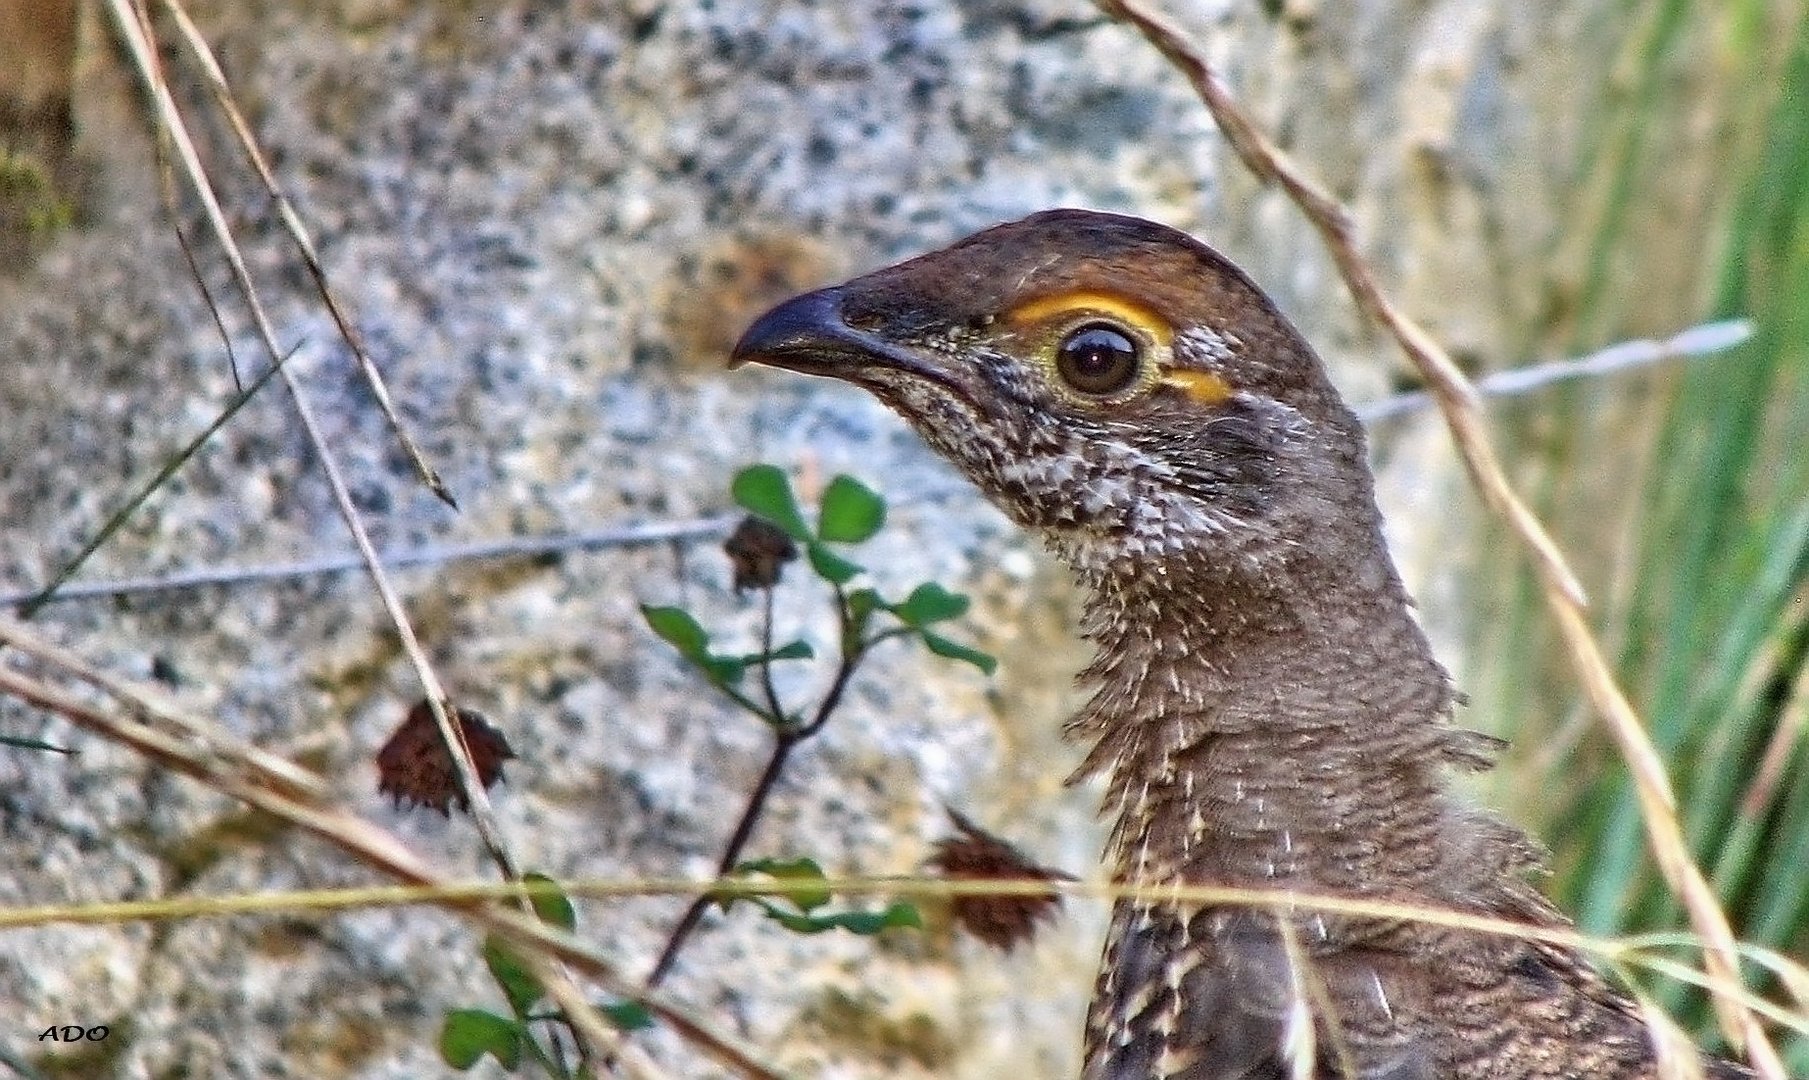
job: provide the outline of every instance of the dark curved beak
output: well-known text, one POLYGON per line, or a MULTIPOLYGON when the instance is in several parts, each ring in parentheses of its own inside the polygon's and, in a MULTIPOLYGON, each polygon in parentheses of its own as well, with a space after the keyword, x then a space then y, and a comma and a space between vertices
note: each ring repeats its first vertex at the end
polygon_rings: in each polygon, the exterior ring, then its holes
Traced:
POLYGON ((782 303, 756 320, 741 337, 730 354, 729 367, 757 363, 807 374, 861 381, 862 372, 876 368, 890 369, 933 379, 940 377, 918 354, 877 334, 849 326, 842 315, 843 286, 807 293, 782 303))

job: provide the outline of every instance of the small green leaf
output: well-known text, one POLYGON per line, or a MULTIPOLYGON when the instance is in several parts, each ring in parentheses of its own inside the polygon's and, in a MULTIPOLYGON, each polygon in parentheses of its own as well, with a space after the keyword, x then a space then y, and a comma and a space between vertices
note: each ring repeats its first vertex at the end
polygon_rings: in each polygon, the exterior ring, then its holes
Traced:
POLYGON ((809 659, 814 657, 814 651, 809 644, 800 640, 788 643, 766 654, 764 659, 773 660, 809 659))
POLYGON ((696 659, 696 662, 709 681, 717 685, 727 686, 737 684, 744 675, 747 662, 740 658, 706 655, 696 659))
POLYGON ((822 497, 819 518, 819 536, 825 541, 860 543, 872 537, 884 524, 886 513, 885 501, 876 493, 847 475, 838 475, 829 484, 822 497))
POLYGON ((873 588, 862 588, 851 592, 847 596, 847 605, 850 621, 858 626, 864 625, 874 611, 887 605, 873 588))
POLYGON ((863 568, 839 556, 820 543, 810 542, 807 548, 808 559, 814 571, 825 580, 836 585, 843 585, 861 572, 863 568))
POLYGON ((694 661, 700 660, 707 655, 708 635, 689 612, 681 608, 641 605, 641 611, 650 628, 661 638, 674 646, 683 656, 694 661))
POLYGON ((880 912, 855 911, 819 917, 840 928, 862 936, 871 936, 887 929, 906 927, 922 929, 922 918, 915 906, 899 900, 880 912))
POLYGON ((872 936, 886 929, 901 927, 922 928, 921 916, 913 905, 903 902, 896 902, 882 912, 853 911, 819 914, 787 912, 769 903, 761 902, 768 917, 796 933, 815 934, 837 929, 845 930, 863 936, 872 936))
POLYGON ((803 641, 797 639, 767 653, 752 653, 736 658, 739 662, 750 666, 766 661, 805 659, 813 658, 815 654, 811 646, 803 641))
POLYGON ((987 675, 992 675, 997 668, 997 661, 988 654, 968 646, 963 645, 926 630, 920 630, 919 635, 928 649, 936 655, 969 663, 987 675))
POLYGON ((42 741, 18 736, 0 735, 0 746, 9 746, 21 749, 48 751, 71 755, 77 752, 72 749, 42 741))
POLYGON ((914 627, 920 627, 933 623, 958 617, 966 612, 970 602, 966 596, 948 591, 934 582, 927 582, 920 585, 902 602, 892 607, 892 612, 902 621, 914 627))
POLYGON ((788 912, 768 902, 759 902, 767 917, 795 933, 810 935, 824 932, 832 928, 829 924, 820 919, 807 914, 788 912))
POLYGON ((520 1064, 522 1045, 528 1034, 517 1022, 484 1010, 474 1009, 457 1009, 447 1013, 439 1039, 439 1049, 442 1059, 452 1068, 463 1071, 471 1068, 488 1052, 506 1069, 513 1070, 520 1064))
POLYGON ((717 656, 708 651, 709 635, 688 611, 675 607, 660 607, 643 605, 641 609, 644 617, 656 634, 674 646, 687 661, 700 670, 711 683, 722 686, 735 684, 742 678, 747 662, 744 658, 717 656))
POLYGON ((629 1032, 651 1028, 654 1024, 654 1019, 645 1006, 635 1001, 624 1001, 616 1003, 597 1006, 598 1011, 618 1029, 629 1032))
POLYGON ((544 990, 520 956, 512 950, 498 937, 491 935, 485 938, 482 955, 487 967, 517 1016, 524 1017, 533 1004, 544 995, 544 990))
POLYGON ((770 464, 759 464, 743 469, 732 481, 731 494, 737 504, 752 513, 771 522, 798 542, 809 542, 812 536, 799 510, 788 479, 780 469, 770 464))
MULTIPOLYGON (((741 863, 736 869, 737 873, 763 874, 789 884, 805 882, 826 882, 826 876, 818 863, 807 857, 794 859, 759 859, 741 863)), ((828 886, 788 889, 775 895, 794 905, 802 911, 808 912, 829 902, 832 894, 828 886)))
POLYGON ((532 906, 541 920, 569 932, 575 929, 576 915, 572 903, 551 877, 534 872, 523 874, 524 882, 537 886, 530 894, 532 906))

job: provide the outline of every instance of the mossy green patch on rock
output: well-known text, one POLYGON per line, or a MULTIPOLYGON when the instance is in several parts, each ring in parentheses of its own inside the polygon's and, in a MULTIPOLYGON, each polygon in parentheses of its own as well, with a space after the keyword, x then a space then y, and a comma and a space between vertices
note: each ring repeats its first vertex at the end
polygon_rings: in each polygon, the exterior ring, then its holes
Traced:
POLYGON ((952 1065, 957 1052, 952 1036, 930 1016, 915 1010, 894 1014, 888 1011, 883 996, 866 990, 856 994, 837 988, 826 989, 818 1001, 801 1012, 800 1021, 825 1046, 837 1047, 890 1070, 913 1065, 938 1074, 952 1065))

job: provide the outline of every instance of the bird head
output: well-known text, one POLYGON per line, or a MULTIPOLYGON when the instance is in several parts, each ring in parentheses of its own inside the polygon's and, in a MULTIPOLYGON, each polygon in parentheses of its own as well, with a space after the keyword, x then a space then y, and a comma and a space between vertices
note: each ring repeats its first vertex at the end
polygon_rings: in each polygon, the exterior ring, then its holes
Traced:
POLYGON ((1018 523, 1041 531, 1078 570, 1097 579, 1179 559, 1260 567, 1305 549, 1355 502, 1373 512, 1361 432, 1303 338, 1235 265, 1193 237, 1143 219, 1078 210, 1054 210, 985 230, 942 250, 785 302, 754 322, 734 349, 731 364, 753 362, 857 384, 889 405, 1018 523))

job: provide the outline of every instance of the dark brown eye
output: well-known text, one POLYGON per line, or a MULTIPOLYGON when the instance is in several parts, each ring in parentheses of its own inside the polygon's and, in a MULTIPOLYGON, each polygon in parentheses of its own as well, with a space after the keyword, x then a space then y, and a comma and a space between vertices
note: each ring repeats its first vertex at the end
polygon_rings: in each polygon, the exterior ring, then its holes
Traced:
POLYGON ((1130 385, 1138 375, 1141 360, 1139 344, 1125 332, 1107 323, 1089 323, 1071 331, 1061 342, 1056 351, 1056 370, 1063 380, 1077 391, 1093 395, 1107 395, 1115 393, 1130 385))

